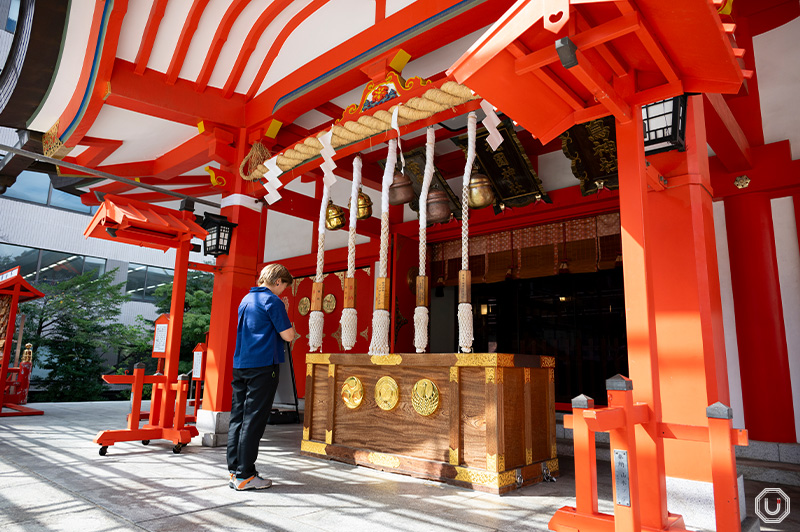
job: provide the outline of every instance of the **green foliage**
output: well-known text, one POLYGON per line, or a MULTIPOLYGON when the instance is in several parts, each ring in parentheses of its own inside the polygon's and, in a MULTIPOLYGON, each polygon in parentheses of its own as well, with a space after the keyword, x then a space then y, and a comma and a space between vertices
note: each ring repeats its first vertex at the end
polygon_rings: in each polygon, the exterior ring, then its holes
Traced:
MULTIPOLYGON (((190 271, 187 280, 181 346, 181 358, 190 360, 193 348, 198 343, 205 342, 205 334, 209 330, 214 276, 208 273, 196 271, 190 271)), ((156 288, 154 292, 156 309, 160 313, 168 313, 170 309, 173 284, 171 283, 156 288)))
POLYGON ((122 303, 128 300, 128 296, 122 292, 122 284, 113 284, 115 269, 97 277, 97 272, 89 272, 55 284, 41 283, 37 286, 46 296, 35 301, 22 305, 20 310, 28 316, 30 327, 26 327, 25 341, 33 343, 37 354, 34 359, 37 366, 50 371, 46 378, 33 378, 34 383, 45 387, 45 392, 37 398, 46 401, 83 401, 100 399, 105 387, 100 375, 108 370, 101 356, 101 352, 115 352, 141 345, 146 335, 140 325, 128 326, 116 322, 119 317, 122 303))

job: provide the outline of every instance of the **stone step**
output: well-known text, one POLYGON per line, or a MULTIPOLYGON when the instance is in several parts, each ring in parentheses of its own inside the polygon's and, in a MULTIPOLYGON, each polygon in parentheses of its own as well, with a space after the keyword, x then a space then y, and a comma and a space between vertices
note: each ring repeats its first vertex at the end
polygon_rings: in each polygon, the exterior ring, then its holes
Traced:
POLYGON ((800 487, 800 465, 797 464, 754 459, 750 458, 737 457, 737 472, 748 480, 754 480, 772 484, 788 485, 800 487))

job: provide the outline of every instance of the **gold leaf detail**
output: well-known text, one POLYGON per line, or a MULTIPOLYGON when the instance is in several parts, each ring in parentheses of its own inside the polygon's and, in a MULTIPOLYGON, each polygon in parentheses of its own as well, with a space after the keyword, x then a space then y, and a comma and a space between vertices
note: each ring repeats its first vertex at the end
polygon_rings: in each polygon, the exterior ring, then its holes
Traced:
POLYGON ((398 404, 399 398, 399 388, 396 381, 391 376, 382 376, 377 382, 375 386, 375 400, 380 409, 386 411, 391 411, 398 404))
POLYGON ((313 374, 313 364, 307 364, 307 371, 306 375, 308 376, 312 376, 313 374))
POLYGON ((360 380, 356 376, 351 376, 344 380, 341 390, 341 397, 346 406, 351 409, 358 408, 362 402, 364 394, 363 386, 360 380))
POLYGON ((513 367, 514 363, 514 355, 503 353, 456 353, 457 361, 455 366, 480 366, 503 367, 513 367))
POLYGON ((524 368, 524 382, 526 383, 530 383, 531 381, 531 369, 529 368, 524 368))
POLYGON ((454 465, 458 465, 460 461, 459 458, 459 449, 457 449, 449 448, 449 464, 454 465))
POLYGON ((495 369, 497 369, 492 367, 489 367, 485 368, 485 381, 487 384, 490 383, 494 383, 495 381, 495 369))
POLYGON ((555 358, 550 356, 542 356, 540 359, 540 363, 542 368, 555 368, 555 358))
POLYGON ((370 452, 368 456, 368 461, 373 464, 384 467, 394 468, 398 468, 400 464, 400 461, 398 457, 386 454, 374 452, 370 452))
POLYGON ((333 432, 330 430, 326 430, 325 437, 326 444, 332 444, 332 442, 333 432))
POLYGON ((330 377, 334 377, 335 375, 335 364, 329 364, 328 369, 328 376, 330 377))
POLYGON ((546 462, 546 464, 551 473, 554 473, 559 471, 559 464, 558 459, 551 459, 546 462))
POLYGON ((301 451, 310 453, 323 455, 327 455, 326 450, 327 445, 320 442, 316 442, 305 440, 301 441, 301 442, 301 451))
POLYGON ((450 382, 459 382, 459 371, 458 367, 450 367, 450 379, 449 377, 450 382))
POLYGON ((391 354, 387 355, 374 355, 370 357, 371 363, 375 365, 399 365, 402 363, 402 359, 401 355, 395 354, 391 354))
POLYGON ((526 465, 529 465, 533 463, 533 455, 532 448, 526 448, 526 465))
POLYGON ((416 412, 424 416, 428 416, 434 413, 438 407, 439 403, 439 392, 438 388, 434 382, 428 379, 421 379, 414 384, 412 391, 412 405, 416 412))
POLYGON ((499 488, 516 484, 516 470, 507 471, 499 474, 497 473, 473 470, 460 467, 456 467, 456 475, 455 480, 473 484, 478 484, 495 488, 499 488))
POLYGON ((556 458, 557 456, 557 445, 554 441, 551 445, 551 458, 556 458))
POLYGON ((308 440, 309 438, 310 428, 308 427, 303 427, 303 435, 302 439, 304 440, 308 440))
POLYGON ((554 371, 551 367, 549 370, 548 368, 548 375, 549 381, 550 383, 554 383, 554 371))
POLYGON ((306 363, 311 364, 330 364, 330 354, 324 353, 307 353, 306 358, 306 363))

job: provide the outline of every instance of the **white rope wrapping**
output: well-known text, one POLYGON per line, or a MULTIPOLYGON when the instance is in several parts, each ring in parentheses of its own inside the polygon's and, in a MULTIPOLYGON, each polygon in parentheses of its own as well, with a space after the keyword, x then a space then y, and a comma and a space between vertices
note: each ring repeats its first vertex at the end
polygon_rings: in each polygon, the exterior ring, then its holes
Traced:
MULTIPOLYGON (((426 258, 427 208, 427 198, 434 170, 433 160, 434 156, 435 134, 433 127, 428 127, 426 135, 426 163, 420 195, 419 204, 419 275, 424 276, 426 272, 426 258)), ((419 306, 414 309, 414 344, 417 353, 425 352, 428 344, 428 335, 429 313, 427 307, 419 306)))
MULTIPOLYGON (((462 256, 462 270, 469 270, 469 183, 475 156, 476 130, 477 117, 475 113, 471 112, 468 117, 468 146, 466 162, 463 178, 462 195, 462 244, 461 248, 462 256)), ((459 335, 459 345, 462 352, 472 352, 473 330, 472 307, 471 303, 460 303, 458 311, 459 335)))
POLYGON ((458 307, 459 337, 459 344, 461 351, 467 353, 472 351, 473 335, 473 315, 471 303, 460 303, 458 307))
MULTIPOLYGON (((315 282, 320 284, 323 280, 324 262, 325 221, 328 200, 330 193, 330 187, 324 186, 323 195, 321 204, 318 231, 318 241, 317 258, 315 282)), ((321 352, 324 323, 324 316, 322 311, 311 311, 309 318, 309 352, 320 350, 321 352)))
MULTIPOLYGON (((358 155, 353 162, 353 178, 351 191, 348 245, 348 265, 347 278, 354 278, 355 272, 355 246, 358 205, 359 188, 361 183, 361 175, 362 163, 361 159, 358 155)), ((347 351, 351 350, 355 345, 357 338, 357 312, 355 308, 344 308, 340 317, 342 347, 347 351)))
MULTIPOLYGON (((397 139, 391 139, 388 143, 388 152, 382 180, 381 209, 381 231, 380 260, 378 277, 386 278, 388 274, 389 219, 389 188, 391 184, 395 169, 397 153, 397 139)), ((390 316, 388 310, 376 309, 373 311, 372 330, 372 336, 369 350, 369 354, 388 354, 389 350, 388 342, 389 338, 390 316)))

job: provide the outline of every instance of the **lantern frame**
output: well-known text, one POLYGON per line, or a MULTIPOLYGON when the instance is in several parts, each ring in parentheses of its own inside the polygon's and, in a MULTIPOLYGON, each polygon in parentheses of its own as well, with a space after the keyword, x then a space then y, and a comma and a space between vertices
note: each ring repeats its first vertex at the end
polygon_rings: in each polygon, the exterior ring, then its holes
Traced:
POLYGON ((210 255, 216 257, 229 254, 233 229, 239 225, 229 221, 226 217, 209 213, 205 213, 201 226, 209 232, 204 240, 204 255, 210 255))

